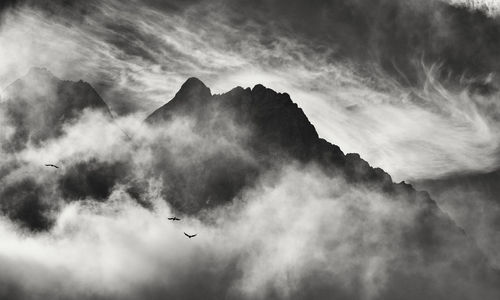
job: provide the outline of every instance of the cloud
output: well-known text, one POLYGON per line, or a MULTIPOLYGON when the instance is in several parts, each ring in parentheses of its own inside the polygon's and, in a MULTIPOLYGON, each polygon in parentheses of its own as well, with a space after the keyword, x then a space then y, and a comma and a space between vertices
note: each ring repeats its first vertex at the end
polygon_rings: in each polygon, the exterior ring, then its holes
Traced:
POLYGON ((497 1, 491 0, 449 0, 447 1, 455 5, 461 5, 469 8, 475 10, 477 10, 485 12, 489 15, 492 16, 497 16, 500 11, 500 6, 497 1))
POLYGON ((259 188, 248 190, 242 198, 229 205, 206 213, 203 222, 195 217, 181 216, 182 221, 174 224, 165 219, 174 213, 157 193, 152 211, 139 206, 120 189, 116 189, 106 203, 82 202, 66 205, 57 218, 56 226, 49 232, 37 234, 21 234, 5 219, 0 224, 4 245, 0 251, 0 264, 4 271, 1 278, 7 289, 2 289, 3 296, 31 299, 41 295, 45 297, 84 298, 157 299, 167 297, 216 299, 222 297, 252 299, 269 298, 291 299, 307 297, 326 298, 336 295, 351 299, 387 299, 399 293, 399 284, 426 284, 426 290, 407 296, 436 298, 442 293, 464 298, 481 293, 487 299, 495 289, 480 278, 468 278, 464 270, 455 273, 453 264, 470 266, 470 248, 456 248, 452 238, 441 240, 439 260, 430 260, 422 249, 411 246, 419 227, 419 209, 403 201, 395 201, 376 193, 350 186, 338 178, 329 178, 313 168, 306 169, 290 166, 264 177, 259 188), (185 239, 182 231, 199 234, 195 239, 185 239))
MULTIPOLYGON (((353 49, 346 50, 351 56, 347 59, 336 55, 336 43, 349 47, 351 38, 357 46, 360 38, 354 33, 348 37, 334 35, 324 39, 329 28, 357 28, 348 20, 317 17, 320 11, 317 7, 307 9, 299 2, 285 6, 279 1, 273 4, 262 1, 244 17, 232 6, 224 6, 219 3, 193 2, 179 9, 169 9, 170 4, 160 8, 155 2, 151 6, 132 1, 124 2, 107 1, 99 5, 90 3, 81 18, 70 19, 62 13, 51 14, 32 6, 24 7, 6 16, 0 37, 2 43, 0 83, 5 86, 33 65, 46 66, 61 78, 83 79, 91 83, 117 114, 140 112, 144 116, 173 96, 181 82, 193 75, 201 78, 218 93, 239 85, 246 87, 259 83, 289 94, 304 110, 323 137, 341 146, 344 151, 359 153, 374 165, 384 168, 398 180, 436 177, 455 172, 477 171, 497 166, 496 150, 498 146, 498 109, 494 104, 495 94, 478 95, 466 86, 478 83, 487 87, 495 84, 494 65, 481 77, 464 74, 459 88, 442 77, 451 70, 449 64, 431 56, 424 47, 425 56, 416 56, 411 73, 397 63, 388 69, 374 60, 361 60, 353 49), (270 8, 261 17, 277 18, 278 26, 267 28, 253 12, 259 7, 270 8), (306 18, 312 18, 310 26, 302 26, 289 16, 307 10, 306 18), (400 75, 419 78, 420 85, 410 86, 401 81, 400 75), (294 36, 286 28, 299 28, 294 36), (315 33, 301 31, 305 28, 315 29, 315 33)), ((427 20, 438 36, 463 46, 472 42, 452 39, 471 30, 463 26, 454 28, 449 18, 427 20)), ((348 5, 338 1, 334 4, 358 12, 358 17, 369 15, 371 6, 360 0, 348 5)), ((409 1, 397 5, 397 12, 406 15, 409 7, 417 6, 416 14, 424 14, 432 6, 426 2, 421 5, 409 1)), ((449 12, 437 3, 437 11, 453 20, 458 18, 454 9, 449 12)), ((494 21, 476 16, 482 26, 494 26, 494 21)), ((397 29, 403 37, 409 34, 408 25, 397 29)), ((330 4, 324 4, 326 12, 335 15, 330 4)), ((394 1, 385 1, 388 8, 395 6, 394 1)), ((486 40, 473 43, 489 47, 486 40)), ((79 13, 70 7, 67 16, 79 13)), ((382 23, 387 21, 385 13, 380 16, 382 23)), ((492 55, 480 55, 489 61, 492 55)), ((375 37, 383 31, 375 31, 375 37)), ((399 43, 387 43, 396 47, 399 43)))

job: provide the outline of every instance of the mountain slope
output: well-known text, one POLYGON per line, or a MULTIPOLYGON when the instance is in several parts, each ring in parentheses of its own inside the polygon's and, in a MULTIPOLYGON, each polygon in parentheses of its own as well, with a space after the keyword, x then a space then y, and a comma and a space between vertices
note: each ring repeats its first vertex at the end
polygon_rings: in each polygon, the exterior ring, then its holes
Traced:
POLYGON ((447 212, 478 244, 494 263, 498 268, 500 265, 500 255, 498 252, 500 245, 500 237, 498 233, 500 229, 500 171, 499 169, 486 173, 456 174, 441 178, 419 181, 414 184, 418 187, 427 190, 443 210, 447 212))

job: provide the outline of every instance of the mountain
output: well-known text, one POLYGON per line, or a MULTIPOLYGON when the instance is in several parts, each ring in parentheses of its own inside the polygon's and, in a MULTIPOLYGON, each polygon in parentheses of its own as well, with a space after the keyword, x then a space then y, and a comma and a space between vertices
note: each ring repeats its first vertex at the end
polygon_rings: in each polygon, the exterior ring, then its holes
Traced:
MULTIPOLYGON (((219 95, 212 95, 209 88, 197 78, 190 78, 183 85, 173 99, 152 113, 145 121, 150 124, 160 126, 164 122, 183 116, 188 117, 195 121, 195 128, 200 132, 210 132, 214 135, 227 135, 233 128, 230 124, 236 124, 238 128, 247 128, 251 134, 245 142, 245 148, 252 152, 253 156, 259 158, 264 165, 269 165, 273 162, 292 159, 304 164, 315 163, 330 175, 341 175, 351 182, 357 184, 361 184, 391 194, 404 194, 412 199, 433 206, 434 204, 427 193, 415 191, 411 185, 404 183, 394 184, 389 174, 378 168, 373 168, 357 154, 344 154, 339 147, 319 137, 315 129, 302 110, 291 100, 289 95, 285 93, 278 93, 261 85, 257 85, 251 89, 235 88, 227 93, 219 95)), ((218 203, 228 201, 237 195, 237 190, 223 199, 217 195, 202 195, 203 198, 219 199, 218 203)), ((252 174, 257 170, 246 170, 241 172, 252 174)), ((200 198, 199 194, 193 198, 200 198)))
MULTIPOLYGON (((203 150, 195 141, 189 141, 179 152, 171 151, 176 147, 168 139, 160 140, 154 145, 149 145, 153 160, 150 167, 140 177, 136 176, 130 161, 101 161, 97 158, 67 164, 60 174, 55 191, 68 201, 74 201, 90 198, 104 202, 117 184, 128 184, 131 197, 144 204, 146 196, 145 184, 148 178, 160 178, 162 182, 161 193, 174 208, 183 213, 195 214, 205 209, 228 203, 241 196, 242 192, 256 184, 261 175, 277 170, 291 162, 303 165, 316 165, 328 176, 340 176, 353 185, 380 192, 419 207, 424 228, 421 234, 425 235, 437 223, 455 232, 460 232, 453 222, 440 210, 427 192, 418 192, 406 183, 393 184, 391 176, 379 168, 373 168, 357 154, 344 154, 339 147, 320 138, 302 110, 290 98, 287 93, 278 93, 261 85, 245 89, 238 87, 224 94, 213 95, 208 87, 198 79, 190 78, 184 83, 175 97, 150 115, 145 121, 153 127, 164 128, 165 124, 177 119, 186 118, 192 123, 192 130, 204 140, 202 146, 220 143, 213 149, 203 150)), ((6 89, 6 101, 1 102, 10 122, 15 125, 15 137, 2 146, 10 151, 22 149, 29 142, 36 145, 48 139, 60 136, 64 125, 76 121, 85 109, 93 109, 111 115, 105 103, 88 83, 82 82, 61 81, 46 70, 34 68, 24 77, 16 81, 6 89)), ((25 179, 14 184, 17 188, 10 189, 6 184, 0 191, 5 203, 32 203, 26 207, 45 207, 41 198, 54 192, 45 188, 35 181, 25 179), (15 193, 24 186, 30 186, 29 192, 15 193)), ((13 205, 21 211, 15 214, 25 215, 23 205, 13 205)), ((34 227, 42 221, 43 215, 38 215, 34 227)), ((10 172, 3 170, 0 179, 10 172)), ((33 215, 29 212, 27 225, 33 215)))
POLYGON ((105 165, 105 171, 101 166, 90 161, 83 167, 78 164, 68 167, 62 174, 55 194, 50 183, 42 181, 43 175, 29 172, 24 176, 12 175, 26 164, 17 158, 15 154, 29 145, 43 146, 44 141, 62 136, 64 126, 69 125, 77 121, 85 110, 97 111, 112 119, 111 113, 107 105, 90 84, 82 81, 77 82, 60 80, 47 70, 42 68, 32 68, 25 76, 15 81, 5 89, 0 104, 0 211, 22 226, 36 231, 49 229, 53 223, 53 218, 49 215, 58 205, 56 200, 60 193, 70 200, 75 199, 82 199, 91 195, 94 199, 99 199, 109 196, 110 190, 115 183, 114 178, 110 177, 113 182, 108 183, 106 176, 112 171, 117 170, 119 163, 105 165))
POLYGON ((60 80, 47 70, 43 68, 32 68, 25 76, 15 81, 5 89, 3 99, 0 103, 0 108, 4 113, 8 124, 14 128, 14 132, 7 143, 3 145, 3 149, 11 152, 25 148, 28 142, 38 146, 42 142, 61 135, 64 124, 76 121, 85 109, 97 110, 111 117, 110 109, 89 83, 81 81, 76 82, 60 80))

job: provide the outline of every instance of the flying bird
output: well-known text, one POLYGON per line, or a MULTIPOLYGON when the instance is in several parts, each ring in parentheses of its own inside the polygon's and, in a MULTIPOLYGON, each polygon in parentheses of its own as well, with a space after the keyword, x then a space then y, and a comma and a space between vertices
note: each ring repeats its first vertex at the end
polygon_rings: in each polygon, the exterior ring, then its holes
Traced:
POLYGON ((53 164, 45 164, 46 167, 52 167, 58 169, 59 169, 59 167, 53 164))
POLYGON ((178 221, 182 220, 178 218, 174 216, 175 217, 171 217, 167 218, 169 220, 174 221, 178 221))
POLYGON ((184 232, 184 235, 191 239, 192 238, 196 236, 197 236, 197 234, 191 235, 188 234, 184 232))

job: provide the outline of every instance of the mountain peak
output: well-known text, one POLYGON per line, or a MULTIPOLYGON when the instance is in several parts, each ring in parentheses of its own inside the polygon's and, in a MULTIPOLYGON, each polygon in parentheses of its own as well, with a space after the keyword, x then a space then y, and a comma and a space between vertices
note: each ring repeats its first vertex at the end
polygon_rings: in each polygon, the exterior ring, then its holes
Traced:
POLYGON ((53 79, 57 79, 57 77, 51 72, 46 68, 42 67, 31 67, 26 75, 26 77, 33 78, 53 79))
POLYGON ((57 137, 62 134, 65 123, 77 120, 86 108, 100 111, 111 118, 111 112, 106 104, 90 84, 82 81, 76 82, 62 80, 56 77, 46 68, 31 68, 25 76, 15 81, 5 89, 5 98, 2 103, 4 111, 15 131, 11 139, 2 145, 5 151, 15 151, 22 149, 30 142, 36 145, 48 139, 57 137))
POLYGON ((191 96, 209 97, 211 96, 211 92, 209 88, 199 79, 195 77, 189 77, 191 78, 187 79, 180 89, 176 96, 177 98, 177 95, 182 96, 186 96, 193 97, 191 96))
POLYGON ((260 84, 256 84, 252 89, 252 92, 255 92, 253 93, 258 92, 265 91, 267 89, 264 85, 260 84))
POLYGON ((199 78, 195 77, 189 77, 182 86, 181 88, 182 90, 182 87, 190 88, 194 88, 198 87, 203 88, 207 88, 207 87, 199 78))
POLYGON ((185 111, 193 110, 193 108, 205 105, 207 102, 212 96, 210 89, 199 79, 195 77, 191 77, 187 79, 173 98, 163 106, 148 117, 146 121, 149 122, 155 122, 171 118, 171 111, 185 111))

